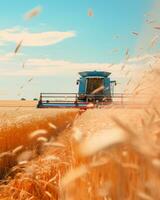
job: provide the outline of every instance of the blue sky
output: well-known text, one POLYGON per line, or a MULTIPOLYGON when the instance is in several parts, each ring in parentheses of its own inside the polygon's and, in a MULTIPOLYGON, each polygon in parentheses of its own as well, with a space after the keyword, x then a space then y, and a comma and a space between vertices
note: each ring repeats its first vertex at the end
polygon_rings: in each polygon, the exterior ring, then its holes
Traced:
POLYGON ((21 98, 21 96, 28 98, 37 97, 40 91, 53 92, 69 92, 76 91, 75 83, 78 71, 92 69, 101 69, 112 63, 118 65, 124 62, 126 49, 129 49, 130 58, 137 56, 136 46, 140 39, 131 32, 136 32, 140 33, 143 31, 146 18, 145 14, 151 11, 153 6, 154 0, 113 0, 109 1, 105 0, 53 0, 41 0, 37 1, 29 0, 7 0, 1 3, 0 10, 0 77, 0 98, 6 99, 11 98, 21 98), (37 16, 28 21, 24 19, 25 13, 38 6, 42 6, 42 12, 37 16), (22 45, 17 56, 13 54, 16 44, 23 39, 22 45), (91 7, 95 16, 90 17, 86 14, 91 7), (29 83, 27 81, 33 76, 33 81, 29 83), (23 89, 19 88, 24 85, 23 89), (20 97, 16 95, 20 93, 20 97), (43 38, 41 33, 44 33, 43 38))

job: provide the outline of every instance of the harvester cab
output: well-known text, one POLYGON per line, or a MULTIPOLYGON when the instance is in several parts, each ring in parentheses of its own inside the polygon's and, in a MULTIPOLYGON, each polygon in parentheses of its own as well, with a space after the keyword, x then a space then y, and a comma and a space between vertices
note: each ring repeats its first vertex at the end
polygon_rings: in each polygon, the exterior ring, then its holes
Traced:
POLYGON ((111 81, 109 75, 110 77, 111 73, 102 71, 87 71, 83 72, 80 72, 79 75, 80 75, 80 79, 76 81, 79 86, 78 93, 42 93, 40 94, 40 98, 37 107, 40 108, 83 108, 85 109, 90 107, 91 104, 93 108, 94 106, 105 104, 107 105, 111 103, 112 103, 112 97, 114 93, 114 86, 116 85, 116 81, 111 81))

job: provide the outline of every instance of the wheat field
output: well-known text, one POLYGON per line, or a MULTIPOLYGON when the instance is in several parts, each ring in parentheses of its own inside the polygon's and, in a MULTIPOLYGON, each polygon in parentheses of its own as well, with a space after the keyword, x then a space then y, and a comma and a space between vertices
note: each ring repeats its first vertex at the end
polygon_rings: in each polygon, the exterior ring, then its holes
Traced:
POLYGON ((147 91, 146 99, 148 102, 147 106, 137 108, 124 106, 122 107, 111 107, 107 109, 94 109, 81 112, 77 110, 49 109, 24 108, 24 107, 14 109, 4 108, 1 110, 0 157, 1 178, 0 191, 0 200, 27 200, 93 200, 156 200, 160 199, 159 187, 160 183, 160 113, 159 104, 160 94, 159 89, 160 81, 159 76, 160 70, 156 69, 147 75, 133 94, 133 99, 142 94, 142 87, 144 93, 147 91), (151 81, 154 80, 153 85, 151 81), (157 86, 155 88, 155 81, 157 86))

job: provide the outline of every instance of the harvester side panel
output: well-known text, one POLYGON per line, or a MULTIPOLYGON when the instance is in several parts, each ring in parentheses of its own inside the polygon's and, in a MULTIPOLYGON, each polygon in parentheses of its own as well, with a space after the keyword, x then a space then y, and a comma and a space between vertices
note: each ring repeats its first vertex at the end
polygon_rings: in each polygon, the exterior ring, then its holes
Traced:
POLYGON ((86 78, 80 78, 79 88, 79 92, 77 93, 81 94, 85 94, 86 92, 86 78))
POLYGON ((104 89, 104 95, 109 96, 111 96, 111 91, 110 82, 111 84, 110 78, 105 78, 104 89))

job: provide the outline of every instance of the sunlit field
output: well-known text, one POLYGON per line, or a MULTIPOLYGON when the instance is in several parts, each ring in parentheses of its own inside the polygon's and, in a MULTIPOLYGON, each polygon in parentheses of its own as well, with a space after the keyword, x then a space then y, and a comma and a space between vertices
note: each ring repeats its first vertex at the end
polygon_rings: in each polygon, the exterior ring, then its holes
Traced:
POLYGON ((23 103, 20 107, 21 102, 10 101, 5 103, 6 107, 4 106, 4 102, 0 102, 1 107, 0 116, 1 120, 0 121, 0 153, 1 151, 0 158, 0 175, 1 177, 5 176, 9 168, 13 166, 17 163, 16 156, 17 156, 14 151, 18 153, 28 150, 33 150, 32 158, 36 156, 41 145, 41 138, 43 143, 44 136, 47 140, 58 136, 56 135, 67 127, 71 126, 73 120, 76 116, 78 112, 73 110, 67 111, 68 110, 46 109, 48 110, 39 109, 39 110, 34 107, 33 106, 35 103, 32 102, 32 108, 31 106, 31 102, 27 102, 23 103), (42 136, 40 138, 36 137, 31 139, 28 134, 35 133, 35 135, 37 130, 38 136, 42 136), (36 140, 39 139, 39 141, 36 140))
POLYGON ((153 200, 160 199, 159 184, 160 186, 160 150, 159 146, 160 122, 159 97, 160 97, 159 86, 160 81, 159 76, 159 70, 156 69, 145 75, 144 79, 135 90, 133 98, 138 98, 139 91, 147 92, 147 97, 148 105, 141 108, 137 108, 124 106, 118 108, 113 106, 107 109, 92 109, 84 112, 76 110, 51 109, 19 108, 17 111, 3 108, 1 112, 1 143, 0 141, 1 149, 0 159, 1 175, 0 199, 7 200, 16 199, 49 200, 47 199, 82 200, 105 200, 136 200, 140 199, 149 200, 153 200), (153 78, 155 82, 151 84, 153 78), (154 84, 156 81, 157 87, 154 84))
POLYGON ((160 200, 160 67, 160 0, 144 0, 122 1, 92 0, 81 1, 69 0, 33 1, 7 0, 1 1, 0 12, 0 142, 0 200, 160 200))

